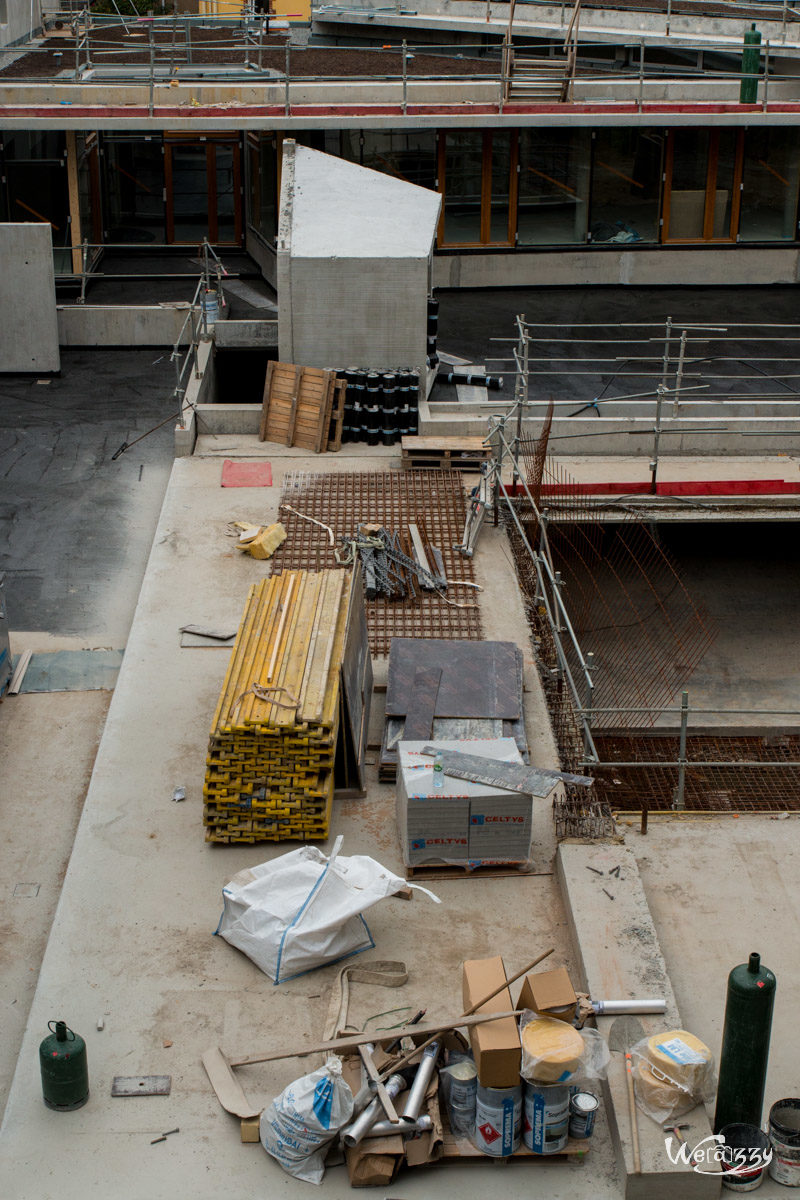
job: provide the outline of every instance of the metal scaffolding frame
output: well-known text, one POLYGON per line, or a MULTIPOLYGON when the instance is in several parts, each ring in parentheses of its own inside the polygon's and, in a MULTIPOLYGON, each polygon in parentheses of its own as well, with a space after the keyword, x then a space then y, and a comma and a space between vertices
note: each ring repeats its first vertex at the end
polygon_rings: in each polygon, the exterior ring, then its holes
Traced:
MULTIPOLYGON (((592 774, 598 779, 594 797, 568 796, 556 823, 573 835, 607 836, 606 811, 610 811, 625 771, 646 779, 655 801, 644 806, 672 811, 735 809, 737 795, 747 811, 800 808, 800 713, 765 710, 727 711, 748 720, 746 732, 690 727, 690 719, 722 714, 723 710, 691 709, 685 684, 716 635, 713 621, 689 596, 678 569, 643 522, 630 513, 608 539, 597 511, 548 451, 554 404, 550 401, 538 438, 527 437, 530 354, 525 317, 519 317, 514 359, 517 370, 514 404, 501 415, 490 417, 487 441, 495 455, 485 474, 491 483, 496 523, 502 515, 510 537, 535 644, 541 677, 564 769, 592 774), (794 737, 792 753, 768 754, 774 738, 759 735, 777 716, 798 732, 779 731, 780 737, 794 737), (655 605, 656 623, 637 599, 642 591, 655 605), (549 506, 558 504, 558 522, 550 520, 549 506), (760 798, 765 778, 774 782, 760 798), (742 782, 738 792, 729 781, 737 777, 742 782), (659 755, 651 753, 655 738, 659 739, 659 755), (669 707, 680 692, 681 708, 669 707), (712 786, 715 778, 726 780, 725 786, 712 786)), ((680 396, 686 365, 687 329, 676 338, 672 322, 668 322, 658 395, 680 396), (678 360, 670 359, 670 344, 678 340, 678 360), (671 363, 677 377, 669 388, 671 363)), ((651 467, 654 491, 658 462, 656 442, 651 467)))

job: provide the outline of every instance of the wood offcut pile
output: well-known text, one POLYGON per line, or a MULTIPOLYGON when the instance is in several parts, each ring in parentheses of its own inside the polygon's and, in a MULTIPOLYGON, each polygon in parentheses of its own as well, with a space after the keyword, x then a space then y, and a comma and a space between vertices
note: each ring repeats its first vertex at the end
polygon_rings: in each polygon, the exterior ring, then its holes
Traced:
POLYGON ((204 789, 206 841, 245 842, 327 838, 334 790, 334 764, 343 706, 341 679, 353 576, 339 569, 319 572, 289 571, 251 586, 226 676, 212 722, 204 789))

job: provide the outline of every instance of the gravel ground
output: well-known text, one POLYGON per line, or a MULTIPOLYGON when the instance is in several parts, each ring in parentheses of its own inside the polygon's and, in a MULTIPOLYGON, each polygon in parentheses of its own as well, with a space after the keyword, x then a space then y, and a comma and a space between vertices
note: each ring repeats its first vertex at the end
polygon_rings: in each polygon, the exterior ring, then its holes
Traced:
MULTIPOLYGON (((399 51, 362 48, 291 48, 291 77, 328 76, 355 76, 402 75, 402 57, 399 51)), ((0 72, 4 77, 18 79, 51 78, 61 71, 74 69, 74 41, 70 38, 48 39, 46 46, 16 60, 0 72)), ((96 27, 91 37, 91 58, 94 63, 124 64, 147 64, 150 58, 146 37, 127 36, 121 28, 96 27)), ((214 29, 193 27, 191 35, 192 62, 196 64, 229 64, 244 63, 246 57, 239 29, 214 29)), ((497 65, 494 60, 463 58, 458 56, 416 53, 407 60, 408 75, 472 76, 484 74, 497 75, 497 65)), ((286 38, 275 36, 264 40, 262 54, 263 67, 284 73, 286 38)), ((171 32, 163 31, 156 34, 157 66, 170 64, 171 32)), ((179 48, 175 56, 175 64, 185 66, 185 50, 181 48, 183 29, 178 27, 179 48)), ((257 49, 250 47, 250 60, 256 59, 257 49)), ((85 51, 80 55, 85 62, 85 51)))

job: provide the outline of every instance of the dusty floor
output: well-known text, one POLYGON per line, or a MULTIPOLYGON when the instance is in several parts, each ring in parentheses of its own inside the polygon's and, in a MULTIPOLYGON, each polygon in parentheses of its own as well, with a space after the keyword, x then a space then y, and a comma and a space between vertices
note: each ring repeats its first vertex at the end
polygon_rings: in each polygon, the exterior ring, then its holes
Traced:
MULTIPOLYGON (((137 378, 120 414, 113 366, 92 371, 93 355, 79 354, 58 404, 39 400, 46 387, 28 381, 2 381, 12 404, 4 409, 4 516, 9 602, 17 589, 15 627, 77 635, 80 644, 128 644, 132 672, 143 672, 151 686, 121 699, 107 729, 108 746, 77 843, 96 843, 95 876, 69 881, 77 901, 57 922, 16 1085, 19 1098, 2 1137, 13 1159, 3 1190, 13 1200, 73 1195, 38 1157, 43 1140, 26 1136, 44 1118, 55 1146, 79 1127, 42 1111, 36 1088, 35 1048, 45 1023, 67 1002, 88 1037, 99 1108, 89 1107, 111 1139, 104 1148, 82 1137, 95 1182, 80 1181, 75 1196, 119 1194, 120 1178, 137 1176, 150 1117, 136 1112, 126 1133, 102 1106, 109 1074, 170 1069, 191 1111, 184 1148, 161 1158, 157 1196, 186 1191, 186 1178, 199 1197, 221 1148, 241 1186, 264 1187, 265 1169, 258 1147, 243 1149, 209 1099, 192 1050, 203 1039, 221 1037, 233 1049, 263 1044, 268 1024, 296 1032, 296 1001, 314 1030, 322 1014, 321 989, 304 984, 282 999, 210 935, 218 915, 219 886, 249 857, 244 847, 217 861, 198 838, 199 751, 223 663, 218 651, 174 651, 174 630, 180 619, 229 618, 240 610, 242 563, 227 567, 213 588, 202 564, 217 562, 218 545, 213 527, 185 532, 186 513, 203 511, 203 475, 184 476, 157 540, 138 631, 128 643, 128 631, 169 468, 171 447, 156 434, 111 466, 124 468, 109 488, 107 454, 162 415, 171 376, 155 374, 151 393, 141 383, 159 355, 146 351, 119 378, 137 378), (149 892, 134 923, 124 904, 125 886, 149 892), (202 862, 213 878, 198 907, 192 882, 202 862), (174 695, 158 692, 166 659, 175 664, 174 695), (190 803, 174 807, 168 798, 175 783, 189 784, 190 803), (117 528, 97 538, 98 512, 114 514, 117 528), (162 979, 163 942, 173 947, 171 980, 162 979), (121 725, 132 731, 140 752, 124 752, 121 725), (61 474, 64 445, 69 447, 67 480, 61 474), (88 398, 93 420, 77 420, 88 398), (178 845, 185 856, 177 870, 171 856, 178 845), (108 1023, 102 1034, 93 1027, 101 1012, 108 1023), (150 482, 146 493, 140 490, 139 466, 150 482)), ((685 1023, 718 1048, 726 972, 756 948, 780 981, 766 1104, 796 1091, 796 1059, 788 1052, 798 969, 791 946, 800 833, 796 820, 724 819, 653 825, 647 841, 629 831, 685 1023)), ((88 696, 21 697, 0 706, 2 775, 14 780, 2 874, 6 881, 0 919, 21 951, 4 963, 3 998, 12 1011, 0 1082, 8 1079, 80 812, 108 697, 99 692, 88 696), (31 820, 31 795, 42 797, 31 820)), ((731 620, 742 611, 749 621, 746 639, 726 630, 729 695, 748 692, 764 663, 788 663, 775 638, 793 646, 796 564, 780 553, 772 557, 769 620, 760 619, 763 577, 719 555, 719 574, 709 568, 698 530, 697 566, 731 620)), ((522 905, 514 882, 471 881, 467 904, 451 883, 442 889, 455 906, 452 927, 489 949, 510 944, 510 960, 550 936, 563 937, 561 905, 547 875, 530 882, 522 905)), ((596 1199, 618 1195, 612 1160, 602 1149, 589 1163, 538 1167, 542 1194, 596 1199)), ((369 810, 353 802, 341 809, 342 827, 354 846, 373 845, 393 859, 389 789, 375 789, 369 810)), ((408 912, 385 910, 374 922, 380 951, 390 944, 426 973, 449 961, 438 945, 423 945, 408 912)), ((436 1186, 485 1193, 492 1168, 454 1168, 436 1177, 436 1186)), ((528 1195, 532 1179, 515 1166, 503 1179, 509 1197, 528 1195)), ((404 1178, 393 1190, 410 1198, 429 1194, 429 1179, 404 1178)), ((279 1074, 254 1076, 251 1087, 269 1093, 282 1081, 279 1074)), ((274 1171, 268 1178, 277 1195, 299 1190, 274 1171)), ((500 613, 505 595, 498 573, 492 606, 500 613)), ((532 714, 534 737, 546 737, 546 718, 532 714)), ((226 510, 240 512, 243 494, 226 497, 226 510)), ((550 852, 542 821, 542 869, 550 852)), ((364 998, 364 1015, 385 997, 364 998)), ((208 495, 219 523, 219 492, 208 495)), ((761 1195, 783 1195, 769 1182, 761 1195)))

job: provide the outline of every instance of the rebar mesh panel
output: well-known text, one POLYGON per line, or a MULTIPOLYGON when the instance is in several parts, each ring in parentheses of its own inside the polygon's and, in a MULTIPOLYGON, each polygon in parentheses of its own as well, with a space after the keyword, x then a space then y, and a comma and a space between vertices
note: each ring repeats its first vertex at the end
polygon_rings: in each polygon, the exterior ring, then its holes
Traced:
MULTIPOLYGON (((281 502, 333 529, 336 547, 343 548, 340 538, 355 534, 359 524, 376 523, 391 531, 407 530, 409 522, 423 526, 429 542, 442 552, 446 578, 475 582, 472 560, 458 556, 452 547, 461 544, 465 517, 464 484, 456 471, 427 470, 423 471, 327 473, 293 472, 286 475, 281 502)), ((388 655, 392 637, 466 639, 481 640, 483 633, 478 604, 473 589, 452 587, 444 595, 418 590, 418 600, 391 600, 381 597, 366 602, 370 650, 374 655, 388 655)), ((273 558, 273 571, 303 568, 316 571, 337 566, 327 533, 318 526, 284 509, 279 515, 287 531, 287 539, 273 558)))
MULTIPOLYGON (((789 765, 800 762, 800 735, 776 733, 760 735, 687 735, 683 809, 701 812, 767 812, 800 811, 800 767, 789 765)), ((599 797, 614 809, 640 811, 644 805, 650 810, 663 811, 672 809, 678 783, 679 737, 637 732, 628 734, 595 735, 595 743, 601 762, 664 764, 641 766, 604 766, 591 769, 599 797)))
MULTIPOLYGON (((542 437, 520 445, 528 471, 528 485, 533 495, 541 493, 541 503, 553 519, 547 523, 548 544, 554 569, 560 572, 563 582, 562 595, 582 653, 594 655, 592 707, 600 709, 648 708, 633 720, 629 714, 603 715, 604 726, 653 725, 662 707, 666 706, 686 684, 716 636, 715 625, 707 612, 693 601, 682 580, 678 567, 648 526, 634 514, 611 526, 602 523, 597 509, 563 467, 550 456, 541 471, 542 437)), ((522 501, 526 535, 535 547, 539 531, 528 500, 522 501)), ((579 662, 569 638, 563 641, 572 672, 579 678, 579 662)))

